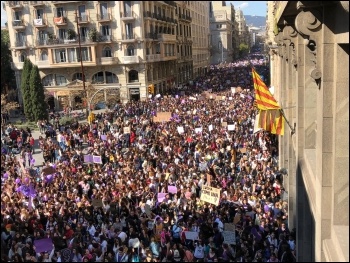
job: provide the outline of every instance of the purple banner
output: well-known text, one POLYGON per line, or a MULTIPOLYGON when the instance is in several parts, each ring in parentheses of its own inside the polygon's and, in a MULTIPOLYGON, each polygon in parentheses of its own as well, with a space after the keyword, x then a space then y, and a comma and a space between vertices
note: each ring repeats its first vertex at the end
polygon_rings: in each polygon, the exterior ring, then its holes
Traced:
POLYGON ((175 186, 168 186, 168 192, 173 194, 177 194, 177 187, 175 186))
POLYGON ((102 160, 101 156, 93 156, 93 162, 96 163, 102 164, 102 160))
POLYGON ((92 163, 93 161, 93 156, 91 155, 84 155, 84 163, 92 163))
POLYGON ((53 243, 51 238, 43 238, 45 239, 34 240, 35 252, 37 253, 46 252, 44 251, 48 252, 52 251, 53 247, 53 243))
POLYGON ((157 195, 158 199, 159 204, 160 203, 164 201, 163 200, 165 199, 167 193, 158 193, 158 197, 157 195))

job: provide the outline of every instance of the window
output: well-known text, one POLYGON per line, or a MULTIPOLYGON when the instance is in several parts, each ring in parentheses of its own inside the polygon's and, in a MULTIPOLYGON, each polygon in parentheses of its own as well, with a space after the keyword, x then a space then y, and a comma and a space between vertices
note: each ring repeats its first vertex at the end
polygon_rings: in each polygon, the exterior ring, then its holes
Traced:
POLYGON ((101 19, 108 19, 108 8, 107 3, 101 3, 100 5, 100 9, 101 19))
POLYGON ((133 36, 133 24, 131 23, 127 23, 125 26, 125 31, 127 39, 131 39, 135 38, 133 36))
POLYGON ((103 50, 102 57, 112 57, 112 51, 110 47, 105 47, 103 50))
POLYGON ((47 61, 48 59, 48 55, 47 51, 42 51, 40 58, 41 61, 47 61))
MULTIPOLYGON (((87 47, 81 47, 81 51, 82 61, 90 61, 89 50, 89 48, 87 47)), ((80 51, 78 47, 77 49, 77 53, 78 61, 80 61, 80 51)))
POLYGON ((132 70, 130 71, 129 72, 129 83, 132 82, 137 82, 139 81, 138 76, 138 72, 136 70, 132 70))
POLYGON ((25 52, 22 52, 19 57, 19 62, 24 62, 27 56, 25 52))
POLYGON ((160 43, 157 43, 155 47, 156 47, 156 54, 160 54, 160 43))
POLYGON ((128 46, 127 51, 127 56, 134 56, 135 54, 134 50, 134 46, 133 45, 129 45, 131 46, 128 46))
POLYGON ((22 12, 21 11, 17 11, 15 12, 14 13, 14 21, 21 21, 22 19, 22 12))
POLYGON ((56 75, 56 85, 59 86, 63 86, 67 85, 68 82, 66 78, 62 75, 56 75))
POLYGON ((79 72, 80 73, 75 73, 73 76, 72 81, 77 80, 83 80, 82 76, 83 78, 83 74, 79 72))
POLYGON ((125 16, 129 17, 130 15, 131 17, 131 1, 123 1, 124 3, 124 8, 125 16))
POLYGON ((94 75, 93 75, 92 79, 92 83, 98 84, 99 83, 104 83, 104 72, 100 71, 102 72, 99 72, 94 75))
POLYGON ((57 7, 56 12, 56 17, 64 17, 64 11, 63 7, 57 7))
POLYGON ((55 59, 56 63, 62 63, 67 62, 66 57, 66 50, 64 49, 56 49, 55 52, 55 59))
POLYGON ((68 48, 68 61, 71 62, 77 62, 77 58, 76 49, 74 48, 68 48))
POLYGON ((36 19, 43 19, 43 9, 36 9, 36 13, 35 11, 36 15, 36 19))
POLYGON ((106 79, 106 83, 118 83, 118 79, 116 75, 114 73, 106 71, 105 73, 106 79))
POLYGON ((67 39, 67 30, 65 29, 59 29, 59 33, 58 31, 59 35, 59 38, 62 39, 67 39))
POLYGON ((87 21, 87 18, 85 5, 80 5, 78 8, 79 18, 80 16, 80 21, 87 21))
POLYGON ((46 76, 42 79, 42 82, 43 86, 53 86, 55 85, 54 80, 54 75, 52 74, 50 74, 46 76))
POLYGON ((88 35, 89 29, 86 27, 80 27, 80 34, 81 38, 85 38, 84 39, 88 37, 88 35))
POLYGON ((105 26, 101 26, 101 35, 104 36, 110 36, 111 34, 111 29, 109 25, 103 25, 105 26))

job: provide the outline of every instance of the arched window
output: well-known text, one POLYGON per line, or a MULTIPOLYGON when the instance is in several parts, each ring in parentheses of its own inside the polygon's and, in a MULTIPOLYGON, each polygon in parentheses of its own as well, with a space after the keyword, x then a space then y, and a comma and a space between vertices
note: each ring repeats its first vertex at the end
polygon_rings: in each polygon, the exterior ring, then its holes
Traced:
POLYGON ((138 76, 138 72, 136 70, 133 70, 129 71, 129 82, 138 82, 139 80, 138 76))
POLYGON ((56 85, 59 86, 63 86, 67 85, 68 81, 63 75, 59 75, 57 74, 55 78, 56 82, 56 85))
POLYGON ((42 51, 40 58, 41 61, 47 61, 48 59, 48 55, 47 51, 42 51))
POLYGON ((106 81, 104 82, 109 83, 117 83, 119 82, 118 77, 114 73, 106 71, 106 73, 105 71, 106 81))
POLYGON ((42 82, 43 86, 53 86, 55 85, 54 80, 54 75, 52 74, 50 74, 46 76, 42 79, 42 82))
POLYGON ((112 57, 112 52, 111 48, 107 46, 107 47, 104 48, 103 51, 102 57, 112 57))
POLYGON ((127 51, 127 56, 134 56, 135 54, 134 50, 134 46, 133 45, 129 45, 131 46, 128 46, 127 51))
MULTIPOLYGON (((82 75, 83 77, 82 73, 78 72, 79 73, 75 73, 72 78, 72 81, 77 80, 81 80, 82 81, 83 80, 82 75)), ((84 76, 85 78, 85 75, 84 76)))
POLYGON ((94 84, 100 83, 104 83, 104 72, 100 71, 102 72, 99 72, 94 75, 93 75, 92 79, 92 83, 96 83, 94 84))
POLYGON ((21 52, 20 56, 19 57, 19 62, 24 62, 27 56, 28 55, 24 52, 21 52))

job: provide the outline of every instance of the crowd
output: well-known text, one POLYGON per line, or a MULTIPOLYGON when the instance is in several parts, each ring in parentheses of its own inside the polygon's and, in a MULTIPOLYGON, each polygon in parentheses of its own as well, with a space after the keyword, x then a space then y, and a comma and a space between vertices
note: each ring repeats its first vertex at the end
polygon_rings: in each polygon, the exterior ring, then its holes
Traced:
MULTIPOLYGON (((121 104, 112 111, 96 115, 96 120, 90 125, 77 122, 69 126, 62 126, 57 123, 39 123, 42 134, 38 141, 45 161, 40 169, 34 169, 35 161, 30 153, 22 148, 19 155, 12 155, 2 144, 1 167, 2 190, 1 197, 1 257, 4 262, 233 262, 286 262, 295 261, 295 231, 288 228, 288 205, 284 196, 283 177, 277 162, 278 156, 277 137, 263 131, 254 132, 255 109, 251 70, 244 60, 224 65, 213 66, 207 75, 188 84, 186 90, 165 96, 157 96, 147 101, 121 104), (221 191, 217 204, 201 201, 202 187, 210 186, 221 191), (234 238, 228 239, 225 233, 229 227, 234 238)), ((257 71, 266 76, 269 70, 258 61, 255 65, 257 71)), ((10 124, 3 133, 10 134, 16 128, 10 124)), ((29 130, 28 138, 32 137, 29 130)))

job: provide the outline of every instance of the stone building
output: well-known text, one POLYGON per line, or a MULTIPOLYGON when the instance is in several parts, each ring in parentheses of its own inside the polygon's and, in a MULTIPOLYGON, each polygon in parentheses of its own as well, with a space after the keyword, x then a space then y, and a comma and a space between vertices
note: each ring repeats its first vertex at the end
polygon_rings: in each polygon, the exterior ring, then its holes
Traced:
POLYGON ((17 86, 20 86, 20 77, 24 59, 28 58, 39 67, 41 77, 46 90, 52 97, 52 108, 61 109, 66 106, 74 107, 77 99, 70 96, 70 82, 76 81, 73 86, 77 86, 77 80, 83 80, 80 57, 83 61, 84 73, 84 80, 90 83, 96 89, 104 89, 109 88, 118 90, 122 101, 145 99, 148 97, 147 85, 154 84, 156 93, 165 93, 170 89, 176 86, 176 71, 177 49, 176 29, 177 23, 175 18, 176 6, 175 1, 37 1, 5 1, 4 7, 7 13, 13 63, 13 67, 16 73, 17 86), (81 56, 78 42, 79 35, 82 49, 81 56), (68 101, 68 105, 64 105, 64 101, 68 101))
POLYGON ((237 21, 238 25, 238 31, 239 41, 240 45, 242 43, 249 45, 247 46, 250 47, 250 36, 248 26, 247 26, 243 12, 241 9, 238 9, 235 13, 235 20, 237 21))
POLYGON ((286 125, 286 136, 280 137, 279 146, 280 153, 279 162, 281 168, 285 168, 289 172, 284 177, 289 204, 289 229, 297 228, 297 260, 301 262, 310 261, 349 262, 349 1, 271 1, 268 6, 268 37, 267 41, 271 64, 271 83, 275 88, 275 97, 283 108, 288 121, 295 130, 295 134, 290 134, 286 125), (274 30, 275 36, 271 35, 274 30))

